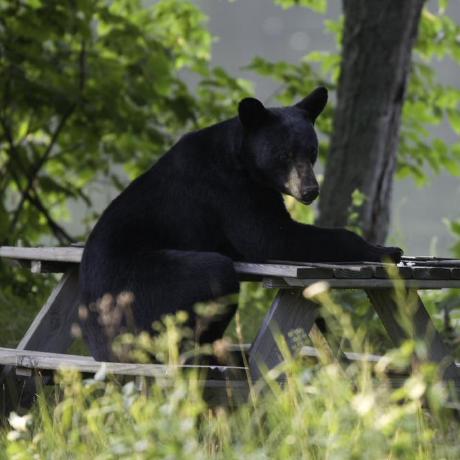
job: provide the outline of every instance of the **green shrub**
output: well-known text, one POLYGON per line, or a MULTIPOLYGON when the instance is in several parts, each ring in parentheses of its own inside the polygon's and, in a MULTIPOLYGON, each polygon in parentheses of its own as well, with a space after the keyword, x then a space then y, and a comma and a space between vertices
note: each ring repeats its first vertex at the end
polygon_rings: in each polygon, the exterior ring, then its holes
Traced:
MULTIPOLYGON (((308 361, 300 355, 295 358, 291 356, 285 343, 280 339, 279 344, 286 359, 285 363, 265 374, 264 381, 251 385, 248 402, 230 410, 220 407, 209 408, 203 401, 199 375, 195 373, 185 373, 172 366, 182 362, 177 346, 182 336, 173 319, 168 319, 161 337, 124 338, 121 344, 133 346, 137 340, 138 356, 144 356, 150 346, 155 357, 162 356, 171 367, 170 385, 141 382, 122 384, 99 373, 93 379, 85 380, 76 372, 68 371, 59 374, 55 400, 42 394, 31 414, 22 417, 12 414, 10 431, 5 431, 0 441, 0 450, 5 458, 16 459, 42 458, 63 459, 73 458, 102 459, 130 458, 137 459, 288 459, 382 459, 455 459, 460 458, 459 423, 445 406, 448 396, 448 387, 439 379, 436 367, 419 359, 423 351, 422 345, 408 341, 401 348, 392 350, 376 363, 354 362, 345 366, 321 352, 319 362, 308 361), (397 389, 392 387, 388 372, 412 367, 410 374, 397 389)), ((355 330, 349 314, 341 313, 328 295, 322 294, 323 315, 342 329, 348 345, 355 350, 371 350, 361 331, 355 330)))

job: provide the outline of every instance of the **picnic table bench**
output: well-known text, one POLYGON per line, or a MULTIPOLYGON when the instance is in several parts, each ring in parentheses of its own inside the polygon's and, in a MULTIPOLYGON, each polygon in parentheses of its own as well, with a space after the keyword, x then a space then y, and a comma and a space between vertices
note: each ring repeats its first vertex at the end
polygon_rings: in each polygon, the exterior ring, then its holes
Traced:
MULTIPOLYGON (((234 267, 241 281, 261 281, 266 288, 278 289, 275 298, 248 353, 248 367, 216 366, 211 368, 203 387, 218 395, 223 392, 227 397, 229 388, 235 400, 245 399, 248 389, 248 376, 255 382, 261 378, 263 369, 272 369, 282 362, 283 358, 274 331, 284 337, 292 351, 296 347, 290 331, 300 329, 306 334, 310 333, 319 314, 319 305, 303 296, 303 289, 320 281, 326 282, 331 289, 359 289, 364 290, 393 343, 398 345, 408 338, 417 338, 425 341, 429 360, 440 363, 444 378, 451 380, 460 388, 460 366, 454 360, 450 349, 436 329, 417 291, 427 289, 460 288, 460 260, 424 257, 406 257, 396 266, 392 266, 404 283, 404 288, 412 293, 416 304, 410 319, 413 325, 412 331, 402 328, 398 319, 409 313, 399 308, 395 300, 395 280, 389 276, 388 265, 380 263, 351 263, 334 264, 275 261, 266 264, 235 262, 234 267)), ((0 380, 4 387, 14 374, 29 375, 37 371, 50 371, 65 367, 75 368, 85 373, 96 373, 102 369, 107 373, 153 377, 165 385, 173 368, 156 364, 100 363, 89 357, 64 354, 75 339, 70 330, 72 325, 77 322, 78 300, 78 270, 83 250, 81 246, 66 247, 0 247, 0 257, 6 258, 29 268, 35 273, 63 273, 59 282, 15 349, 0 348, 0 380)), ((317 351, 310 347, 304 347, 306 354, 315 355, 317 351)), ((350 359, 362 359, 350 352, 346 357, 350 359)))

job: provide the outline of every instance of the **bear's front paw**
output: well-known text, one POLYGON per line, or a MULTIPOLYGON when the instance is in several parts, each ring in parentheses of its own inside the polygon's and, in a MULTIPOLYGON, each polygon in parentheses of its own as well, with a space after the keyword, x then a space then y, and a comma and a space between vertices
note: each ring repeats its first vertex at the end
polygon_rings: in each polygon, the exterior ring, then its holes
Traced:
POLYGON ((375 250, 376 260, 384 262, 389 260, 396 263, 400 262, 403 254, 403 250, 398 247, 387 247, 376 245, 375 250))

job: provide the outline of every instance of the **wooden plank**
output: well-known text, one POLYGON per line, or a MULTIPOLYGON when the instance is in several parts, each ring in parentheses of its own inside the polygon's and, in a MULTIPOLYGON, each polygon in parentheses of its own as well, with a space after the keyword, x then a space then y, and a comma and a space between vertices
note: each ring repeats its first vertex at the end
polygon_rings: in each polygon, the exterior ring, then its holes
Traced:
POLYGON ((417 263, 426 261, 432 263, 430 262, 437 261, 443 262, 448 261, 455 261, 460 259, 442 257, 428 256, 408 256, 404 255, 400 258, 403 263, 410 262, 417 263))
MULTIPOLYGON (((52 292, 46 303, 39 312, 19 344, 17 350, 30 350, 65 352, 74 339, 71 333, 72 324, 77 321, 78 287, 78 266, 74 265, 71 269, 63 275, 58 285, 52 292)), ((29 404, 35 392, 33 379, 29 379, 22 390, 23 398, 15 389, 17 383, 14 376, 14 369, 6 364, 0 372, 0 384, 4 389, 5 404, 4 411, 13 410, 20 404, 29 404)))
MULTIPOLYGON (((337 278, 341 279, 352 278, 365 279, 374 277, 381 278, 388 278, 388 269, 390 266, 401 270, 401 277, 411 277, 411 268, 393 264, 369 262, 364 261, 360 263, 354 262, 328 263, 316 263, 294 262, 284 261, 284 264, 298 266, 298 272, 297 277, 306 279, 337 278), (315 277, 315 270, 318 270, 318 275, 315 277)), ((272 263, 280 263, 283 261, 269 261, 272 263)))
MULTIPOLYGON (((158 377, 166 377, 178 369, 184 370, 197 369, 211 369, 222 374, 222 378, 231 373, 247 372, 247 367, 231 366, 214 366, 192 365, 166 366, 157 364, 104 363, 96 361, 90 356, 73 355, 67 354, 39 352, 26 350, 24 351, 10 348, 0 347, 0 365, 10 365, 16 367, 46 370, 55 370, 67 368, 75 369, 81 372, 94 373, 99 371, 102 364, 106 364, 107 373, 121 375, 125 375, 124 370, 128 370, 127 375, 132 375, 158 377), (164 370, 168 366, 169 371, 164 370)), ((373 354, 344 351, 343 354, 348 361, 371 362, 378 362, 383 356, 373 354)), ((319 354, 317 349, 311 346, 303 345, 300 350, 300 355, 303 356, 318 358, 319 354)), ((243 349, 245 350, 249 349, 249 345, 244 344, 243 349)), ((460 363, 456 363, 457 367, 460 367, 460 363)))
POLYGON ((240 274, 250 274, 257 275, 261 277, 287 277, 307 279, 331 279, 335 277, 340 278, 367 278, 372 277, 372 268, 365 266, 336 265, 319 263, 315 264, 304 264, 298 265, 294 264, 257 264, 236 262, 234 265, 236 271, 240 274))
POLYGON ((340 263, 335 264, 321 263, 292 262, 287 265, 291 265, 297 267, 297 277, 305 279, 322 279, 320 278, 328 279, 336 277, 341 278, 347 278, 351 277, 366 278, 372 276, 372 270, 362 264, 340 263))
POLYGON ((428 359, 441 365, 443 369, 445 378, 454 380, 460 383, 460 371, 456 366, 450 349, 444 342, 441 336, 434 326, 428 313, 416 291, 412 290, 408 292, 407 300, 408 304, 399 307, 395 300, 395 292, 391 289, 380 289, 376 290, 367 290, 367 294, 370 299, 373 306, 380 318, 392 341, 399 346, 405 339, 410 338, 420 339, 427 344, 428 359), (405 329, 401 326, 405 323, 405 329), (409 304, 411 301, 413 305, 409 304))
POLYGON ((460 268, 460 259, 448 258, 424 257, 402 257, 401 263, 408 266, 428 266, 433 267, 456 268, 460 268))
POLYGON ((395 269, 394 264, 391 268, 388 264, 381 264, 373 266, 374 275, 373 273, 374 278, 383 279, 389 279, 389 272, 396 271, 396 272, 399 278, 404 279, 409 279, 413 278, 412 269, 411 267, 404 266, 400 264, 396 266, 396 270, 395 269))
POLYGON ((373 277, 373 268, 369 266, 360 266, 342 267, 338 266, 337 268, 334 268, 334 278, 343 279, 351 279, 349 278, 357 279, 355 278, 362 279, 368 279, 373 277))
POLYGON ((17 347, 20 350, 33 350, 49 352, 65 352, 74 340, 71 334, 71 330, 72 324, 77 322, 78 290, 78 267, 72 267, 61 279, 59 283, 53 291, 45 304, 36 316, 34 320, 17 347))
POLYGON ((297 274, 297 278, 308 279, 325 279, 338 278, 340 279, 357 278, 361 279, 366 278, 372 278, 373 274, 373 270, 370 266, 359 264, 334 264, 316 263, 308 266, 304 265, 298 267, 297 274))
POLYGON ((397 270, 399 279, 408 279, 415 278, 413 274, 414 267, 422 274, 416 278, 422 279, 448 280, 453 279, 460 279, 460 260, 456 259, 421 257, 406 257, 407 260, 396 265, 385 263, 368 262, 364 261, 362 263, 348 262, 333 264, 296 262, 284 261, 271 261, 269 262, 280 264, 298 266, 298 278, 314 279, 329 278, 367 278, 374 277, 380 279, 388 279, 388 269, 397 270), (317 277, 312 276, 315 269, 326 269, 328 268, 336 270, 337 274, 330 276, 328 270, 320 271, 317 277), (305 271, 312 270, 307 276, 300 275, 305 271), (436 269, 430 273, 427 268, 436 269), (374 270, 372 276, 370 276, 370 270, 374 270))
POLYGON ((414 266, 412 269, 414 279, 433 280, 451 280, 451 271, 449 268, 435 267, 431 267, 427 266, 423 267, 414 266))
MULTIPOLYGON (((265 288, 278 288, 307 287, 319 281, 324 281, 328 284, 330 288, 347 289, 369 289, 394 288, 394 281, 390 279, 378 279, 374 278, 370 279, 301 279, 285 277, 286 278, 272 278, 268 277, 263 280, 265 288)), ((460 288, 460 280, 431 280, 409 279, 404 281, 404 285, 408 288, 427 289, 460 288)))
POLYGON ((101 362, 95 361, 91 356, 83 356, 41 352, 6 348, 0 348, 0 364, 20 368, 46 370, 73 369, 83 373, 88 373, 105 372, 106 374, 127 375, 133 375, 160 378, 172 377, 178 370, 212 370, 214 375, 220 375, 220 379, 225 379, 234 374, 244 375, 247 369, 243 367, 227 366, 212 366, 194 365, 168 366, 156 364, 144 364, 101 362))
MULTIPOLYGON (((235 270, 242 275, 253 275, 257 277, 272 276, 313 279, 331 278, 346 279, 364 279, 373 276, 377 278, 387 278, 386 268, 388 264, 364 262, 360 263, 340 263, 334 264, 295 262, 291 261, 271 261, 271 263, 252 263, 234 262, 235 270), (374 271, 372 276, 370 270, 374 271)), ((80 263, 83 250, 81 244, 77 246, 63 247, 16 247, 6 246, 0 247, 0 256, 21 261, 33 261, 33 272, 59 272, 67 265, 60 266, 61 263, 65 264, 80 263)), ((404 262, 398 265, 398 269, 402 278, 410 278, 411 271, 415 271, 418 279, 460 279, 460 260, 452 259, 421 257, 415 258, 405 257, 404 262)))
MULTIPOLYGON (((73 355, 69 354, 40 352, 27 350, 19 350, 10 348, 0 347, 0 365, 8 365, 21 368, 47 370, 56 370, 66 368, 76 369, 81 372, 94 373, 99 372, 102 363, 106 365, 107 373, 119 375, 125 375, 125 370, 127 370, 126 375, 132 375, 156 377, 166 377, 178 369, 184 370, 197 369, 210 369, 222 374, 222 378, 231 373, 246 373, 248 368, 237 366, 214 366, 192 365, 166 366, 157 364, 104 363, 96 361, 90 356, 73 355), (164 370, 168 366, 169 371, 164 370)), ((373 362, 378 362, 383 356, 373 354, 344 351, 343 355, 348 361, 373 362)), ((300 355, 317 358, 319 354, 317 349, 311 346, 304 345, 300 349, 300 355)), ((244 344, 242 350, 248 350, 250 345, 244 344)), ((460 367, 460 363, 457 363, 457 367, 460 367)))
POLYGON ((269 311, 265 317, 261 328, 249 352, 249 361, 250 373, 253 380, 257 381, 262 375, 264 368, 271 369, 275 367, 283 361, 283 357, 276 340, 280 338, 285 340, 292 354, 300 350, 302 344, 298 344, 292 334, 291 331, 300 329, 306 337, 311 329, 318 314, 318 305, 304 298, 301 291, 297 290, 283 290, 278 293, 269 311))
POLYGON ((334 269, 327 267, 318 266, 301 266, 297 268, 297 278, 306 279, 329 279, 334 278, 334 269))
POLYGON ((297 277, 297 267, 292 265, 268 264, 245 263, 241 262, 234 262, 235 271, 239 274, 263 276, 284 276, 297 277))
MULTIPOLYGON (((346 265, 338 266, 334 269, 321 267, 308 267, 304 265, 300 266, 291 265, 255 264, 234 262, 235 269, 240 276, 240 281, 260 281, 263 277, 268 276, 291 277, 303 279, 330 279, 334 278, 343 279, 365 279, 373 277, 379 279, 388 279, 388 271, 384 264, 374 265, 368 265, 356 267, 350 267, 346 265)), ((20 259, 16 260, 23 265, 30 268, 33 273, 63 273, 69 269, 74 262, 60 262, 45 260, 37 260, 20 259)), ((440 268, 436 266, 437 270, 434 280, 445 279, 460 280, 460 268, 442 268, 450 272, 439 272, 440 268), (439 273, 446 273, 440 277, 439 273)), ((412 279, 414 267, 419 271, 418 273, 426 272, 427 267, 398 266, 396 269, 400 279, 412 279)), ((420 279, 430 279, 430 276, 422 275, 420 276, 413 276, 420 279)))
POLYGON ((73 369, 86 374, 97 374, 101 377, 105 375, 118 375, 154 378, 156 383, 164 387, 174 386, 175 382, 173 377, 178 370, 186 371, 195 370, 204 372, 199 377, 199 383, 203 389, 203 398, 211 405, 222 405, 235 406, 245 402, 249 393, 246 368, 225 366, 169 366, 150 364, 104 363, 94 361, 91 357, 17 350, 13 349, 0 348, 0 364, 4 364, 11 368, 15 368, 21 372, 28 371, 32 374, 41 375, 43 371, 52 372, 65 369, 73 369), (205 375, 211 377, 206 379, 205 375))
POLYGON ((16 259, 39 260, 44 260, 64 262, 75 263, 79 263, 84 249, 80 247, 16 247, 4 246, 0 248, 0 257, 16 259))
MULTIPOLYGON (((179 370, 212 370, 214 374, 214 381, 231 378, 236 375, 244 375, 249 370, 245 367, 231 366, 213 366, 191 365, 168 366, 156 364, 108 363, 95 361, 91 356, 87 356, 29 351, 23 351, 15 349, 0 347, 0 365, 8 365, 22 369, 41 370, 50 370, 73 369, 83 373, 96 373, 101 370, 102 365, 106 374, 123 375, 131 375, 162 378, 169 377, 179 370)), ((348 361, 369 362, 377 362, 383 357, 373 354, 344 351, 343 355, 348 361)), ((315 347, 303 345, 300 350, 299 355, 318 358, 319 354, 315 347)), ((244 349, 249 348, 245 344, 244 349)))

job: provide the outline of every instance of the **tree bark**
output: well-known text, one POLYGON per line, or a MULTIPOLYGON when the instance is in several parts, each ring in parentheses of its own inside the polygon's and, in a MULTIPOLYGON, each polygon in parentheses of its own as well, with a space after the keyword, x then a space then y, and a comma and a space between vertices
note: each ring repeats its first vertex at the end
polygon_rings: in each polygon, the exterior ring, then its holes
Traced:
POLYGON ((415 42, 424 0, 343 0, 343 6, 345 19, 341 70, 338 89, 338 98, 334 121, 334 128, 319 205, 320 214, 318 222, 321 226, 338 227, 346 226, 353 191, 357 189, 367 197, 358 211, 359 223, 365 238, 374 243, 383 244, 388 232, 392 191, 398 145, 402 109, 411 62, 411 52, 415 42))

